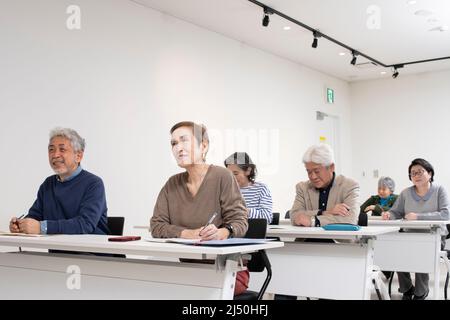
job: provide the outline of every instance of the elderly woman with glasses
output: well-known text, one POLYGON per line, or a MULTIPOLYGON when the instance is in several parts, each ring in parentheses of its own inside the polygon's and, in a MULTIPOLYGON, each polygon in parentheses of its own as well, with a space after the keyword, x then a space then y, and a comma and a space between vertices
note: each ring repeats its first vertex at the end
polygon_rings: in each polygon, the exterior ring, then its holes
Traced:
POLYGON ((360 208, 360 214, 366 213, 370 213, 374 216, 381 216, 383 211, 388 211, 392 207, 396 200, 398 196, 394 194, 395 186, 394 180, 389 177, 381 177, 378 182, 378 195, 371 196, 368 200, 363 203, 360 208))
MULTIPOLYGON (((393 207, 389 211, 381 213, 384 220, 392 219, 421 220, 449 220, 449 201, 447 193, 443 187, 434 183, 434 169, 430 163, 423 159, 418 158, 413 160, 408 169, 409 177, 414 186, 409 187, 401 192, 393 207)), ((400 272, 398 274, 400 290, 403 294, 403 300, 423 300, 427 297, 429 290, 428 283, 429 279, 429 275, 424 273, 416 273, 415 278, 415 287, 412 283, 410 273, 400 272)), ((442 238, 442 246, 445 246, 445 234, 442 238)), ((444 235, 447 230, 443 230, 444 235)))

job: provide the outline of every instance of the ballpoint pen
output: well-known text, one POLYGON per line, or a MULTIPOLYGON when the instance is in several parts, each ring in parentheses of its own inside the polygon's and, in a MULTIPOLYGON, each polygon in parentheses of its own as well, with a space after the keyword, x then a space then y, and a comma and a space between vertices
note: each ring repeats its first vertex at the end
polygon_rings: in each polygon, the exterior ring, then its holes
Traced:
MULTIPOLYGON (((27 214, 24 214, 20 215, 17 219, 16 217, 16 222, 15 222, 17 226, 18 229, 19 227, 19 220, 25 218, 27 214)), ((19 252, 22 252, 22 250, 20 246, 19 247, 19 252)), ((19 230, 20 232, 20 229, 19 230)))
POLYGON ((24 216, 25 218, 25 213, 21 215, 19 216, 21 217, 16 218, 16 224, 19 224, 19 220, 23 218, 24 216))
POLYGON ((19 220, 20 220, 26 217, 27 214, 24 214, 20 215, 17 219, 16 217, 16 222, 15 222, 17 226, 18 228, 19 226, 19 220))
POLYGON ((212 216, 210 218, 206 224, 200 231, 201 232, 210 224, 211 224, 214 219, 217 215, 217 212, 214 212, 212 216))

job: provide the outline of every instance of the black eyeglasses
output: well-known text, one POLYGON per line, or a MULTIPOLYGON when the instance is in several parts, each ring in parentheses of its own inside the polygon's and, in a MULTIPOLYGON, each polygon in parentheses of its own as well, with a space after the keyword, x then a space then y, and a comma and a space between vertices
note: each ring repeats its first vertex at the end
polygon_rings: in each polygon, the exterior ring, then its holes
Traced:
POLYGON ((419 170, 417 171, 411 171, 409 175, 410 177, 414 177, 416 176, 421 177, 425 172, 425 170, 419 170))

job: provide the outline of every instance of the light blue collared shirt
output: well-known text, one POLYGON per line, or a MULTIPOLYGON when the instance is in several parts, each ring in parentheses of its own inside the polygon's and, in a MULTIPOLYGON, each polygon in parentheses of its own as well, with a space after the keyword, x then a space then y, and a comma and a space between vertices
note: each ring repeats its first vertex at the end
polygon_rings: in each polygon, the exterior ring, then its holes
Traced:
MULTIPOLYGON (((63 181, 62 182, 60 178, 57 174, 57 177, 56 177, 59 182, 64 183, 72 180, 78 175, 81 173, 82 169, 81 165, 79 165, 75 171, 67 178, 63 181)), ((47 234, 47 220, 44 220, 40 222, 40 226, 41 234, 47 234)))
POLYGON ((62 182, 60 178, 57 174, 57 180, 62 183, 67 182, 75 178, 82 170, 82 168, 80 164, 75 171, 67 178, 63 181, 62 182))

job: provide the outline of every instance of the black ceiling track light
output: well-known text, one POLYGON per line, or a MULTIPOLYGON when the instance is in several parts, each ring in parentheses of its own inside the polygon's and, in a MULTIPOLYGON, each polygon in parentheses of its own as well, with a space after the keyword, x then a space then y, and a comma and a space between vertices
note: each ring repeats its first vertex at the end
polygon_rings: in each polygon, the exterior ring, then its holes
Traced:
POLYGON ((265 28, 266 27, 269 25, 270 19, 269 15, 273 14, 273 11, 269 10, 271 9, 267 7, 263 7, 264 9, 264 14, 262 22, 262 24, 265 28))
POLYGON ((352 59, 350 63, 352 65, 356 65, 357 59, 357 57, 359 53, 357 51, 353 50, 352 51, 352 59))
POLYGON ((399 68, 403 68, 405 66, 401 65, 397 65, 393 66, 393 71, 392 78, 395 79, 397 78, 399 74, 398 70, 399 68))
POLYGON ((317 48, 318 44, 318 38, 322 37, 336 44, 341 47, 346 49, 352 53, 352 57, 351 64, 356 65, 357 56, 363 57, 379 66, 386 68, 393 68, 394 72, 392 76, 395 80, 399 74, 397 69, 402 68, 407 65, 423 63, 450 59, 450 56, 408 62, 392 64, 386 64, 359 51, 327 35, 320 32, 316 29, 309 26, 297 20, 290 17, 285 14, 274 9, 256 0, 247 0, 256 5, 261 7, 264 11, 263 26, 267 27, 270 20, 269 15, 275 14, 299 26, 312 32, 314 37, 312 45, 313 48, 317 48))
POLYGON ((318 39, 321 35, 319 31, 318 32, 317 30, 313 32, 313 34, 314 40, 313 38, 312 48, 317 48, 318 46, 318 39))

